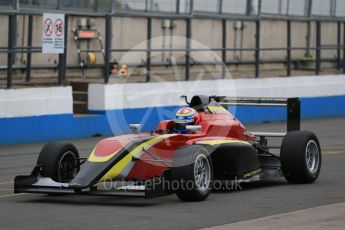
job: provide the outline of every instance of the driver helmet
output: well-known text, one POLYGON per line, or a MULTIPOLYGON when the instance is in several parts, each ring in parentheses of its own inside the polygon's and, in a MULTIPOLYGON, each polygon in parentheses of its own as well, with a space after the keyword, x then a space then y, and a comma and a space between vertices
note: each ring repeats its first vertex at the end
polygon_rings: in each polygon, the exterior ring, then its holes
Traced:
POLYGON ((193 125, 198 123, 200 119, 200 117, 198 113, 195 109, 188 107, 183 107, 177 111, 176 116, 174 120, 175 123, 174 130, 175 133, 179 133, 183 134, 188 133, 188 130, 186 128, 187 125, 193 125))

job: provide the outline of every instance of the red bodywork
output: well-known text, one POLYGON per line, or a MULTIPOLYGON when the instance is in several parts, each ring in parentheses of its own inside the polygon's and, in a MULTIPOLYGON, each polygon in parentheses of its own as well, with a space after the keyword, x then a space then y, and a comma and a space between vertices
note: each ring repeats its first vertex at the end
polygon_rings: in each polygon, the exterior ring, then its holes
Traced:
POLYGON ((112 154, 135 139, 146 137, 152 137, 151 139, 162 135, 166 135, 167 137, 151 145, 146 148, 149 152, 142 151, 139 157, 142 160, 135 161, 135 164, 132 166, 125 179, 129 180, 136 179, 150 179, 156 176, 160 176, 169 166, 165 163, 149 161, 153 159, 152 155, 153 155, 162 160, 171 161, 176 150, 178 148, 185 145, 191 145, 196 142, 214 140, 230 140, 253 141, 255 140, 254 136, 247 132, 245 128, 240 121, 235 118, 232 114, 224 110, 225 111, 211 113, 199 112, 200 118, 198 125, 201 125, 201 130, 195 133, 168 135, 167 134, 173 134, 174 120, 161 121, 158 125, 156 132, 152 133, 146 133, 123 135, 105 139, 98 143, 95 149, 95 156, 103 157, 112 154))

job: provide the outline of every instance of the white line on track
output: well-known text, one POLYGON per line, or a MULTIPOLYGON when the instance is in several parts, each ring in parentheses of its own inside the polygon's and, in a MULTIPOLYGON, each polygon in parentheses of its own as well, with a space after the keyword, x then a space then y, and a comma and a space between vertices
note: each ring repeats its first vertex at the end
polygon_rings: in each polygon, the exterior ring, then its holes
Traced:
POLYGON ((9 194, 0 196, 0 198, 9 197, 23 195, 27 195, 27 193, 21 193, 17 194, 9 194))
POLYGON ((338 151, 325 151, 321 153, 323 154, 344 154, 345 152, 345 150, 340 150, 338 151))
POLYGON ((0 185, 5 184, 13 184, 15 182, 13 181, 8 181, 6 182, 0 182, 0 185))

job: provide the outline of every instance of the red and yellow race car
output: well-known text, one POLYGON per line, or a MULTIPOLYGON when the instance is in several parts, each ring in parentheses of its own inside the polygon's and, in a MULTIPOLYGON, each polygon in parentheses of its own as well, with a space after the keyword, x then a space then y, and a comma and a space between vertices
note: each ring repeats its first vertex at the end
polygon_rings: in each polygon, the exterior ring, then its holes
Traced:
POLYGON ((230 98, 226 97, 195 95, 189 102, 186 96, 181 97, 186 101, 187 106, 178 110, 174 119, 160 122, 156 130, 146 133, 139 133, 140 125, 131 123, 130 128, 134 130, 133 134, 123 135, 107 138, 100 141, 93 150, 88 158, 80 158, 78 151, 72 144, 58 143, 47 143, 40 153, 35 167, 29 176, 16 176, 14 186, 15 193, 78 194, 99 194, 143 197, 148 198, 174 193, 183 201, 202 201, 208 197, 212 188, 219 186, 223 188, 230 185, 261 180, 284 177, 291 183, 310 183, 315 181, 319 174, 321 166, 321 151, 319 141, 314 133, 307 131, 300 131, 300 103, 298 98, 283 99, 279 98, 230 98), (287 133, 259 133, 249 132, 240 121, 228 111, 228 106, 283 106, 287 107, 287 133), (267 140, 272 137, 278 137, 283 138, 281 146, 270 146, 267 140), (277 155, 273 153, 273 149, 280 149, 277 155))

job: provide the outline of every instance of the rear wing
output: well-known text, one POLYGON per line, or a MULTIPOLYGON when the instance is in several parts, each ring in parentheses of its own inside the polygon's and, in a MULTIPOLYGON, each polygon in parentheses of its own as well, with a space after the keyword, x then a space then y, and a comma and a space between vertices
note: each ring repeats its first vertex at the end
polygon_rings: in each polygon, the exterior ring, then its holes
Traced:
POLYGON ((222 96, 211 96, 210 99, 213 99, 225 108, 228 109, 229 106, 253 106, 276 107, 287 107, 287 132, 298 130, 300 130, 300 123, 301 117, 300 102, 299 98, 271 98, 263 97, 261 98, 243 97, 234 98, 222 96))

